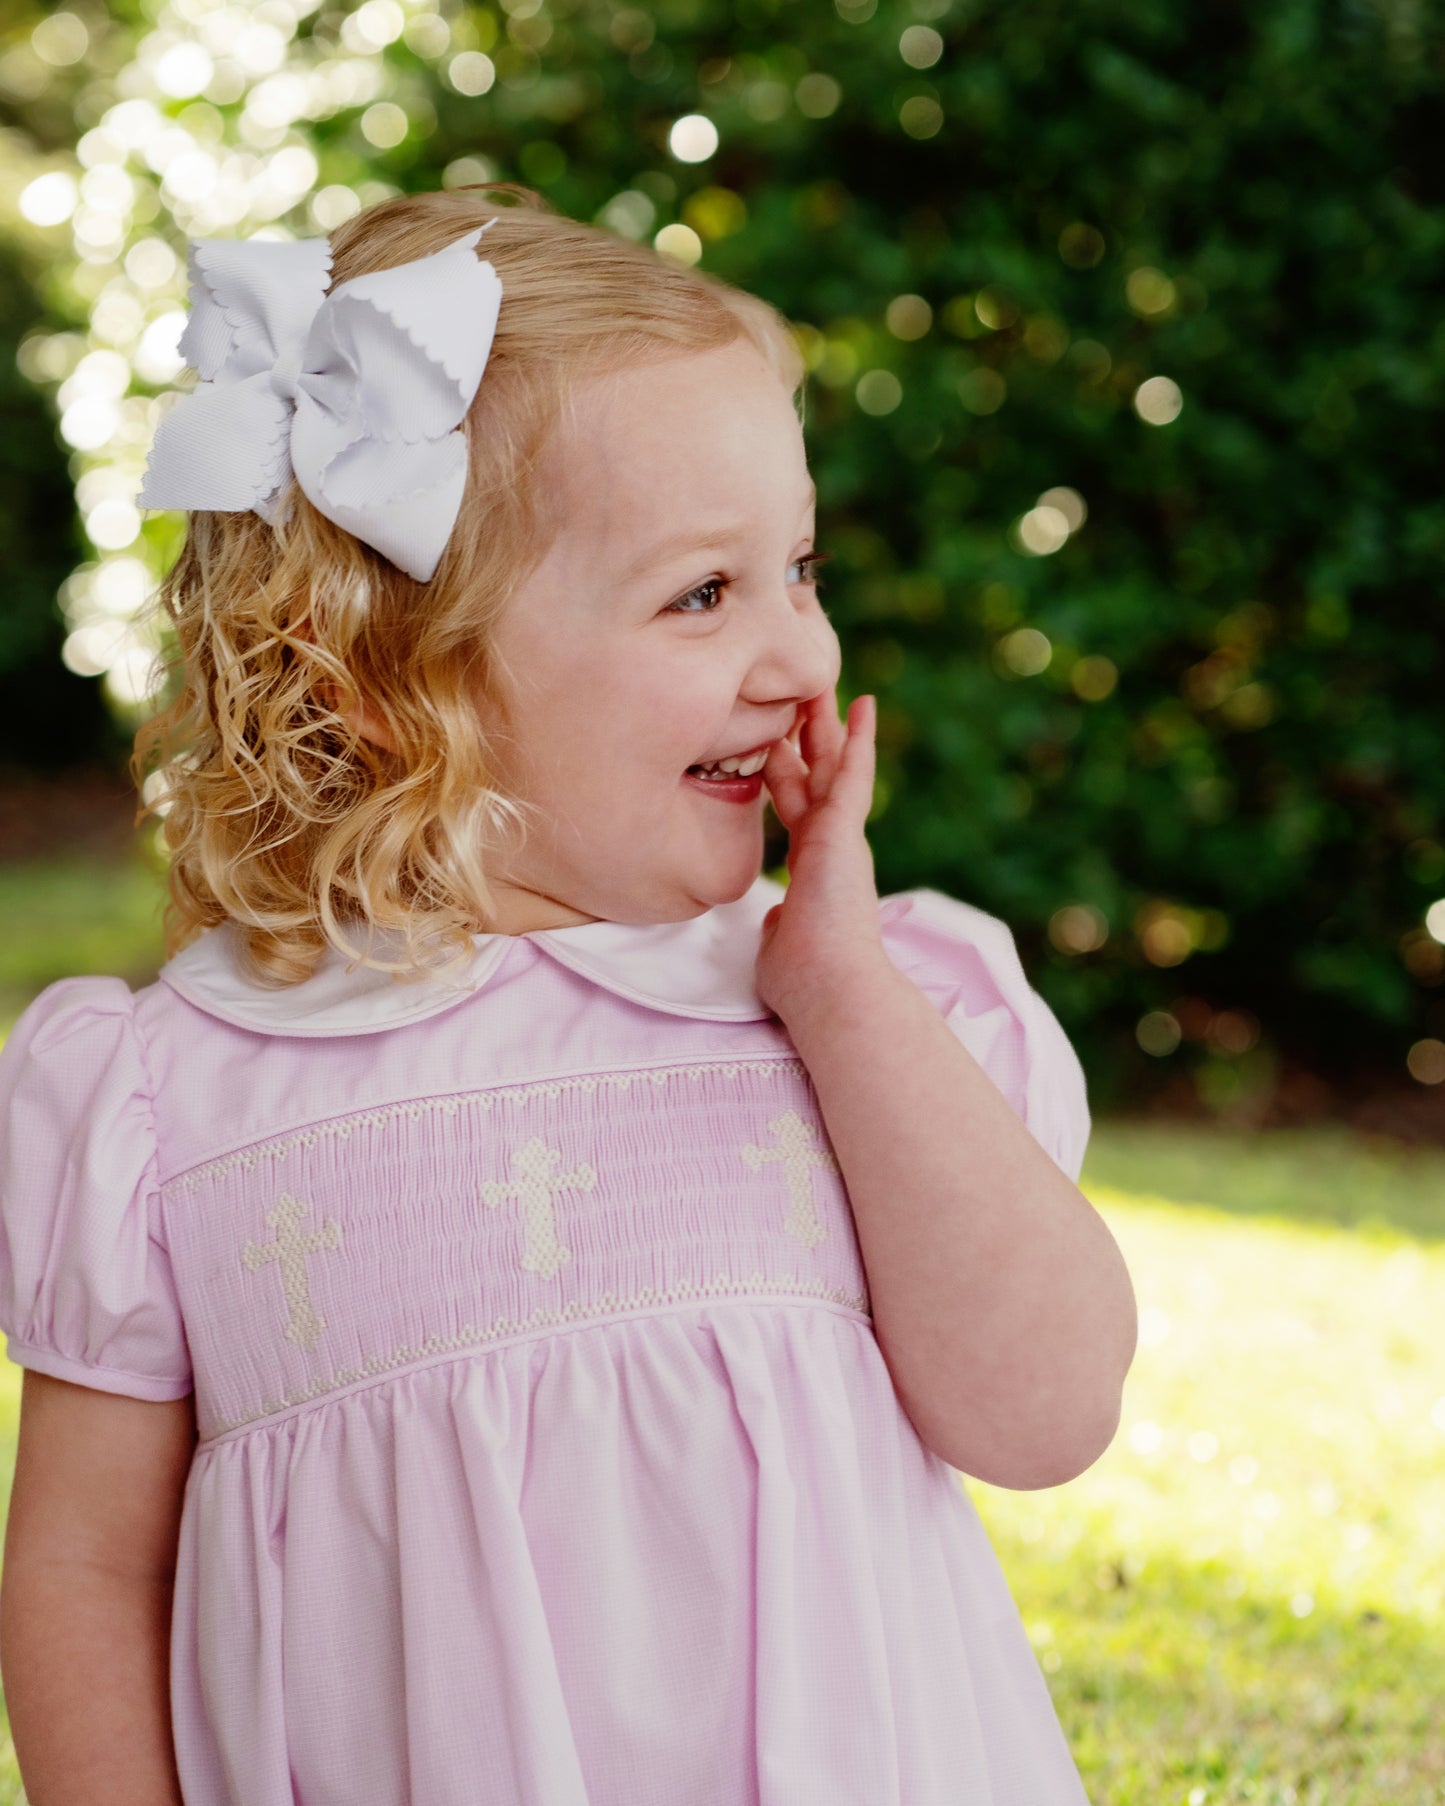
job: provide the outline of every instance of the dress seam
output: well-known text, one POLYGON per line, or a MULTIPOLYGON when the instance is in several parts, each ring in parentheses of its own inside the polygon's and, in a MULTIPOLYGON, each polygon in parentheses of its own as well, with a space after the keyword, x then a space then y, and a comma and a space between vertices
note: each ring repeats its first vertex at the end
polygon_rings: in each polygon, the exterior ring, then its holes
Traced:
MULTIPOLYGON (((238 1441, 315 1412, 327 1405, 418 1372, 474 1360, 490 1352, 546 1338, 556 1339, 558 1325, 549 1319, 510 1336, 474 1341, 470 1347, 434 1350, 407 1363, 323 1391, 316 1396, 260 1415, 215 1433, 198 1437, 195 1456, 227 1443, 238 1441)), ((761 1305, 822 1311, 872 1327, 873 1319, 868 1309, 800 1292, 792 1295, 780 1295, 760 1289, 710 1297, 702 1295, 668 1304, 647 1303, 625 1311, 577 1320, 569 1326, 576 1330, 594 1330, 628 1322, 742 1305, 750 1307, 761 1305)))

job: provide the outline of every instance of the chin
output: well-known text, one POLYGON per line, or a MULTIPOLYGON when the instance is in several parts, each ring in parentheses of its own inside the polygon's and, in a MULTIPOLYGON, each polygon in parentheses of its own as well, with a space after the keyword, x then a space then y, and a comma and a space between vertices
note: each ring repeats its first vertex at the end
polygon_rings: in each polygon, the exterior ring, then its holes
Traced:
POLYGON ((712 896, 709 902, 702 905, 703 909, 737 901, 747 893, 761 873, 761 860, 745 877, 741 877, 729 885, 719 887, 718 893, 712 896))

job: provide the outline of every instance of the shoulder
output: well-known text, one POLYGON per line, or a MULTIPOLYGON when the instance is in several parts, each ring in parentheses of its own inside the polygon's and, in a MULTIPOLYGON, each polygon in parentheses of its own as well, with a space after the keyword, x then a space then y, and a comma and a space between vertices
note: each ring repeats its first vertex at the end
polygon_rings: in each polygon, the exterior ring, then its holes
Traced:
POLYGON ((135 994, 122 978, 106 975, 72 976, 53 982, 32 999, 10 1029, 0 1050, 0 1073, 13 1073, 24 1061, 55 1060, 92 1063, 104 1060, 117 1043, 132 1040, 135 1034, 135 994))
POLYGON ((917 887, 880 898, 880 930, 891 959, 902 968, 930 977, 991 977, 992 981, 1025 982, 1013 932, 1001 918, 930 887, 917 887))
POLYGON ((121 977, 83 976, 57 980, 34 998, 11 1028, 0 1050, 0 1134, 14 1153, 37 1149, 47 1140, 73 1146, 82 1132, 103 1139, 115 1158, 123 1162, 127 1147, 137 1158, 149 1156, 154 1141, 152 1087, 143 1044, 136 1025, 136 996, 121 977))
POLYGON ((153 1400, 180 1398, 191 1386, 185 1339, 166 1255, 155 1234, 152 1207, 158 1163, 151 1079, 136 1022, 136 995, 120 977, 77 977, 54 982, 29 1004, 0 1049, 0 1320, 11 1361, 79 1384, 153 1400))
POLYGON ((1012 930, 1001 918, 937 890, 921 887, 880 898, 880 934, 890 961, 915 982, 1056 1161, 1077 1180, 1090 1129, 1086 1081, 1078 1056, 1054 1013, 1026 976, 1012 930))

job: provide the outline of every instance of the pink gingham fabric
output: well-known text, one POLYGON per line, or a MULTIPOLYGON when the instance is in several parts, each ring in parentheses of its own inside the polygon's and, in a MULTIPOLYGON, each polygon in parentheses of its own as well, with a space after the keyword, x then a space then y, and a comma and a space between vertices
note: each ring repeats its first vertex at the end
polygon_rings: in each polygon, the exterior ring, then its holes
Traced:
MULTIPOLYGON (((31 1003, 0 1054, 0 1317, 11 1360, 83 1385, 154 1401, 194 1394, 199 1441, 185 1488, 170 1656, 174 1740, 186 1806, 1088 1806, 1018 1610, 968 1493, 904 1415, 874 1335, 854 1220, 806 1067, 751 985, 762 915, 784 891, 762 875, 744 897, 679 925, 592 923, 516 936, 480 935, 465 985, 400 983, 332 956, 313 980, 281 993, 245 983, 226 928, 209 931, 137 993, 113 976, 61 980, 31 1003)), ((1056 1019, 1027 984, 1006 926, 968 904, 922 888, 881 901, 887 955, 933 1001, 1056 1162, 1077 1177, 1090 1126, 1082 1070, 1056 1019)))

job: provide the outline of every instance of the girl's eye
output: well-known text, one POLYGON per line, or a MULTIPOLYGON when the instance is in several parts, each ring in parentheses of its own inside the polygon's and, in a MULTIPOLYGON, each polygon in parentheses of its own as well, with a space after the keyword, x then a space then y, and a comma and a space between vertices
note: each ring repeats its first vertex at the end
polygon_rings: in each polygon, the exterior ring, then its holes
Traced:
MULTIPOLYGON (((730 580, 709 580, 667 607, 663 612, 696 613, 709 614, 716 611, 720 601, 715 599, 711 606, 698 610, 686 608, 684 604, 713 592, 719 600, 723 590, 728 587, 730 580)), ((799 581, 811 584, 815 589, 822 590, 822 581, 816 575, 816 569, 834 555, 830 552, 813 551, 793 561, 794 565, 803 568, 804 574, 799 581)))

